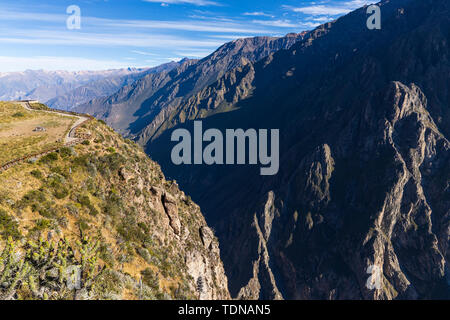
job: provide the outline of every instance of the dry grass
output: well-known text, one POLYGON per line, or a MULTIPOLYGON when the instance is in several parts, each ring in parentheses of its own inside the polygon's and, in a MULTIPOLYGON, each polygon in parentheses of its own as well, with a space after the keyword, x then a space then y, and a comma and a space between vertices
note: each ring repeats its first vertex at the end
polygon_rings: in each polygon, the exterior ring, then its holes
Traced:
MULTIPOLYGON (((160 299, 164 293, 174 297, 174 291, 188 282, 181 274, 182 269, 168 268, 178 262, 178 254, 172 245, 169 250, 157 250, 162 244, 145 239, 145 246, 151 253, 153 260, 149 262, 143 258, 136 249, 144 246, 144 240, 127 239, 119 232, 118 226, 122 224, 123 214, 135 214, 122 208, 116 217, 104 210, 108 195, 112 186, 121 196, 127 205, 133 205, 134 195, 125 191, 126 186, 116 169, 109 174, 100 172, 100 159, 112 154, 111 148, 127 156, 127 163, 134 164, 136 155, 149 162, 143 153, 116 135, 108 128, 94 121, 85 126, 93 135, 90 144, 79 144, 73 147, 74 155, 64 157, 60 152, 58 158, 50 162, 40 162, 34 163, 24 162, 10 168, 0 174, 0 207, 10 214, 19 224, 20 233, 27 239, 39 236, 47 239, 47 234, 51 229, 55 237, 63 236, 71 241, 80 240, 79 222, 84 221, 89 227, 82 233, 100 239, 106 254, 100 258, 101 264, 107 264, 113 269, 131 277, 137 282, 141 279, 143 270, 150 268, 159 279, 158 288, 152 291, 160 299), (18 205, 27 193, 38 190, 45 194, 47 200, 42 203, 46 209, 52 209, 52 216, 44 215, 30 206, 22 207, 18 205), (49 184, 49 177, 58 172, 68 172, 70 167, 70 173, 64 174, 69 194, 63 198, 56 198, 49 184), (88 196, 92 205, 98 210, 99 214, 91 215, 87 207, 78 203, 78 196, 84 194, 88 196), (93 175, 87 165, 76 160, 82 159, 86 155, 96 155, 88 157, 98 171, 93 175), (35 230, 41 220, 50 221, 53 226, 35 230), (31 172, 37 170, 43 174, 39 178, 31 172), (78 208, 78 210, 69 210, 69 206, 78 208), (88 183, 91 178, 93 187, 88 183)), ((26 122, 35 119, 34 113, 30 113, 19 106, 1 107, 6 120, 14 112, 23 112, 22 120, 26 122)), ((127 287, 121 292, 122 298, 135 299, 139 298, 139 292, 131 287, 127 287)), ((158 219, 150 220, 151 210, 148 214, 150 232, 162 234, 159 225, 152 227, 150 223, 157 223, 158 219)), ((47 128, 59 126, 59 119, 47 120, 47 128)), ((128 230, 136 230, 138 226, 133 222, 127 221, 124 228, 128 230)), ((17 119, 11 119, 8 125, 16 126, 17 119)))
POLYGON ((5 102, 0 102, 0 165, 12 160, 31 154, 62 145, 65 135, 76 119, 38 111, 27 111, 21 106, 17 104, 5 102), (32 131, 37 127, 43 127, 47 130, 44 132, 36 132, 32 131))

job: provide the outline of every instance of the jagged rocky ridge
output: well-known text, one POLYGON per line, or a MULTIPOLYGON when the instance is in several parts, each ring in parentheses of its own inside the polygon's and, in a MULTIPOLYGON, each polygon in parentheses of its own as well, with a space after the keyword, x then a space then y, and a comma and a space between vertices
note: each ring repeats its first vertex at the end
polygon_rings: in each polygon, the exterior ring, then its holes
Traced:
POLYGON ((222 244, 222 255, 232 296, 241 298, 296 299, 410 299, 449 298, 450 172, 449 136, 450 132, 449 107, 450 62, 449 57, 450 24, 449 3, 444 0, 393 0, 381 2, 382 30, 367 30, 365 8, 317 28, 288 50, 280 51, 256 63, 249 62, 229 72, 216 82, 200 91, 169 116, 174 127, 192 127, 192 120, 203 119, 203 128, 280 128, 280 172, 274 177, 261 177, 255 167, 205 166, 172 166, 170 159, 170 130, 164 130, 146 145, 147 150, 169 176, 176 178, 180 184, 201 206, 209 223, 214 227, 222 244), (369 265, 375 265, 382 269, 382 289, 370 291, 366 286, 369 265))
POLYGON ((287 49, 297 41, 303 39, 304 33, 298 34, 289 34, 282 38, 270 37, 259 37, 240 39, 227 43, 222 46, 209 56, 201 60, 181 60, 181 66, 170 71, 148 76, 133 84, 124 88, 115 94, 107 98, 94 100, 84 105, 79 106, 76 110, 82 112, 86 112, 104 120, 118 131, 127 136, 138 136, 141 143, 145 143, 160 131, 169 126, 172 119, 171 115, 182 107, 188 99, 223 76, 227 72, 244 65, 249 61, 254 62, 282 49, 287 49))

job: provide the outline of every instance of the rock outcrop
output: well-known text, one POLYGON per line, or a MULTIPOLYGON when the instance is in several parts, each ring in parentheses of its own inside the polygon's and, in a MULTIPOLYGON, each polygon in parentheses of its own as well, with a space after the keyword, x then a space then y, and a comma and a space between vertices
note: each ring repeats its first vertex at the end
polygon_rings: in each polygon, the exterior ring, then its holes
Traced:
MULTIPOLYGON (((132 137, 137 137, 141 144, 145 144, 156 135, 161 132, 160 128, 170 128, 179 123, 183 123, 188 118, 193 117, 192 113, 185 110, 184 106, 189 99, 198 100, 197 94, 208 86, 220 79, 228 72, 264 58, 279 50, 287 49, 303 38, 304 33, 290 34, 283 37, 259 37, 238 39, 223 45, 210 55, 200 60, 181 60, 179 66, 173 70, 156 74, 151 74, 122 89, 110 97, 94 100, 75 109, 80 112, 86 112, 104 120, 114 128, 125 135, 132 137)), ((215 99, 217 103, 221 100, 220 91, 215 99)), ((227 79, 225 85, 229 82, 234 83, 235 79, 227 79)), ((211 97, 210 107, 215 104, 211 97)))

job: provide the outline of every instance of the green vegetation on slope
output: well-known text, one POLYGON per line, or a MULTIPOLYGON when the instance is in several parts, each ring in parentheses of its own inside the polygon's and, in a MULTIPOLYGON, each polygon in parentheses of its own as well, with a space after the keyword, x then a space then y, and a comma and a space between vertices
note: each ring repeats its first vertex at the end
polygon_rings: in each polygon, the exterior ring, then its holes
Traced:
MULTIPOLYGON (((188 274, 184 256, 187 252, 198 251, 205 255, 211 255, 203 245, 198 231, 205 223, 198 207, 194 204, 179 190, 174 182, 166 181, 158 166, 133 142, 122 138, 101 122, 93 121, 81 128, 91 133, 91 139, 74 147, 64 147, 33 162, 20 164, 0 173, 0 249, 4 247, 6 265, 0 265, 0 273, 15 265, 8 273, 7 288, 1 294, 18 299, 70 299, 75 297, 93 299, 196 299, 195 280, 188 274), (66 285, 56 286, 53 282, 67 282, 63 273, 52 269, 49 265, 79 265, 82 257, 76 253, 71 261, 64 262, 53 257, 59 257, 59 244, 64 244, 66 249, 84 251, 77 245, 80 241, 88 246, 98 243, 92 267, 96 275, 82 291, 67 291, 66 285), (170 204, 162 203, 167 196, 175 199, 176 215, 183 227, 180 234, 175 235, 165 208, 170 204), (53 279, 37 285, 38 294, 32 290, 28 275, 51 272, 53 279), (32 260, 34 253, 42 254, 42 250, 50 250, 51 254, 46 254, 46 261, 36 265, 32 260), (17 252, 28 252, 32 257, 13 258, 17 252)), ((228 293, 221 292, 225 298, 228 293)))

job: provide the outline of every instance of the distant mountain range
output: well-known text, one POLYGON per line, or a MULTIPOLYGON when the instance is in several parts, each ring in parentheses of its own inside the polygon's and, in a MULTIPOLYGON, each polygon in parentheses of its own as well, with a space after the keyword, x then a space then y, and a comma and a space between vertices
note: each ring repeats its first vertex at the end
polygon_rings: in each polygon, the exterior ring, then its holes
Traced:
POLYGON ((102 71, 81 71, 77 72, 59 71, 29 70, 22 72, 0 73, 0 100, 34 99, 45 103, 54 108, 65 110, 70 110, 80 104, 85 103, 95 98, 108 96, 114 93, 124 86, 128 85, 148 74, 156 73, 176 67, 179 63, 171 62, 154 68, 148 68, 144 69, 134 68, 119 69, 102 71))

